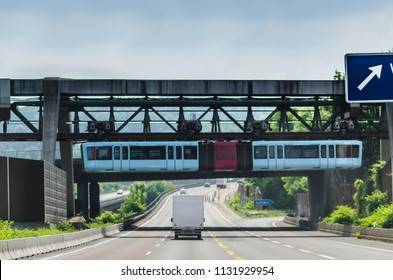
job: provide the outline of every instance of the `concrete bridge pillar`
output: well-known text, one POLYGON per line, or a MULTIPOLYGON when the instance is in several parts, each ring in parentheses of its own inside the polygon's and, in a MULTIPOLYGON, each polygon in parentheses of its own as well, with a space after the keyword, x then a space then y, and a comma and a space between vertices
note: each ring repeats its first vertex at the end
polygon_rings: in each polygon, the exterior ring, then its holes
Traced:
MULTIPOLYGON (((62 169, 67 172, 67 216, 71 217, 75 215, 74 200, 74 193, 73 189, 74 185, 74 181, 73 158, 73 147, 71 141, 60 141, 61 165, 62 169)), ((60 116, 58 126, 60 132, 64 132, 71 133, 70 117, 69 113, 65 112, 64 108, 60 108, 60 116)))
POLYGON ((86 220, 89 218, 89 200, 88 185, 88 181, 79 181, 77 184, 77 194, 76 209, 76 213, 77 215, 81 213, 86 220))
POLYGON ((331 175, 331 171, 316 171, 308 176, 308 184, 309 200, 310 214, 309 221, 318 221, 326 215, 327 201, 327 193, 330 182, 331 175))
POLYGON ((44 100, 44 110, 42 138, 42 159, 54 165, 55 163, 55 154, 57 135, 60 101, 60 78, 45 78, 43 82, 44 100))
POLYGON ((89 186, 90 194, 90 218, 94 218, 98 216, 100 213, 100 197, 99 184, 96 182, 98 181, 92 181, 89 186))

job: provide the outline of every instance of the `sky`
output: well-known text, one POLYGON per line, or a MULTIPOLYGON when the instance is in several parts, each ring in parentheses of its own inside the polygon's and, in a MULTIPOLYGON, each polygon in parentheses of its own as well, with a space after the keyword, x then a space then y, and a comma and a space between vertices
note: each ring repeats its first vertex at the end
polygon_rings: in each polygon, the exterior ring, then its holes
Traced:
POLYGON ((0 0, 0 78, 23 79, 40 79, 46 77, 85 79, 224 79, 269 80, 331 80, 336 70, 341 71, 345 69, 344 57, 346 53, 377 53, 393 51, 393 0, 340 0, 144 0, 0 0))

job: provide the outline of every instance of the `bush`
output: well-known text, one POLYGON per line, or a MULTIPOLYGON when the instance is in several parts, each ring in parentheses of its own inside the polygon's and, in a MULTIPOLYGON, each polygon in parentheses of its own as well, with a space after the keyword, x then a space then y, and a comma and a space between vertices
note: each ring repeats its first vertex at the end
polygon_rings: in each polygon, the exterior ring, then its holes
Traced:
POLYGON ((357 215, 355 210, 347 206, 337 206, 336 210, 334 210, 332 214, 331 214, 323 220, 324 222, 331 223, 335 223, 347 225, 351 225, 356 219, 357 215))
POLYGON ((388 202, 388 195, 386 192, 382 192, 379 190, 375 190, 372 194, 365 197, 367 213, 370 215, 377 209, 381 206, 386 205, 388 202))
POLYGON ((104 211, 103 213, 94 219, 94 221, 100 224, 113 224, 122 223, 123 221, 121 216, 119 215, 121 214, 114 213, 111 211, 104 211))
POLYGON ((364 227, 373 227, 375 222, 375 227, 384 228, 393 228, 393 204, 382 206, 375 210, 373 214, 367 217, 360 219, 357 224, 364 227))
POLYGON ((73 225, 70 221, 65 220, 61 220, 56 224, 55 229, 56 229, 60 231, 68 232, 72 232, 76 230, 75 229, 73 225))

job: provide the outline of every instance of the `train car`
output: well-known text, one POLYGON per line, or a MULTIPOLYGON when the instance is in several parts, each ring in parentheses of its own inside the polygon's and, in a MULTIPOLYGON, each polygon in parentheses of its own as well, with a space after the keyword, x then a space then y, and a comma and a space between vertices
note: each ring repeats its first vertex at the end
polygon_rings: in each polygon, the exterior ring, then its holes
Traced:
POLYGON ((198 156, 198 142, 188 141, 190 142, 89 142, 81 144, 83 165, 84 170, 88 172, 157 172, 174 171, 195 171, 199 169, 198 156))
POLYGON ((342 169, 354 169, 360 167, 362 162, 362 142, 354 140, 341 140, 307 141, 270 141, 236 142, 213 141, 203 142, 192 141, 174 142, 90 142, 81 144, 84 171, 90 172, 139 172, 200 171, 226 171, 291 170, 342 169))
POLYGON ((287 169, 300 170, 329 169, 351 169, 360 168, 362 161, 362 142, 354 140, 331 140, 327 141, 254 141, 252 144, 253 166, 252 170, 289 170, 287 169))

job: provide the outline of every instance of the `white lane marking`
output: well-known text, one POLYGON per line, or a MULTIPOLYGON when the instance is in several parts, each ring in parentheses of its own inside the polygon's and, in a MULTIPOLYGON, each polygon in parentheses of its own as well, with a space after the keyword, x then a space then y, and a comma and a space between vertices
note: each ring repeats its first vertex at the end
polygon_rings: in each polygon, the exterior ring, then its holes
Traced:
POLYGON ((317 255, 320 257, 332 260, 335 260, 336 258, 330 256, 319 254, 321 255, 317 255))
POLYGON ((313 252, 308 250, 302 249, 297 249, 300 251, 305 253, 314 254, 313 252))
POLYGON ((357 245, 343 242, 333 241, 336 243, 349 246, 361 248, 366 249, 378 251, 390 253, 393 253, 393 250, 391 250, 376 248, 367 246, 357 245))
POLYGON ((100 246, 118 239, 128 235, 130 235, 137 231, 139 227, 142 227, 146 225, 156 218, 157 215, 161 213, 161 212, 165 207, 171 196, 166 199, 166 200, 163 206, 153 217, 137 228, 131 231, 126 232, 118 236, 113 236, 113 238, 103 241, 93 245, 87 246, 86 247, 75 250, 73 250, 69 252, 58 254, 54 256, 46 258, 43 259, 45 260, 54 259, 60 257, 73 254, 78 253, 82 251, 100 246))
POLYGON ((150 251, 146 253, 145 256, 147 256, 151 254, 151 251, 150 251))
POLYGON ((226 221, 231 224, 235 226, 231 221, 224 216, 223 217, 223 213, 222 215, 220 211, 219 213, 219 210, 213 205, 212 205, 216 212, 226 221))

